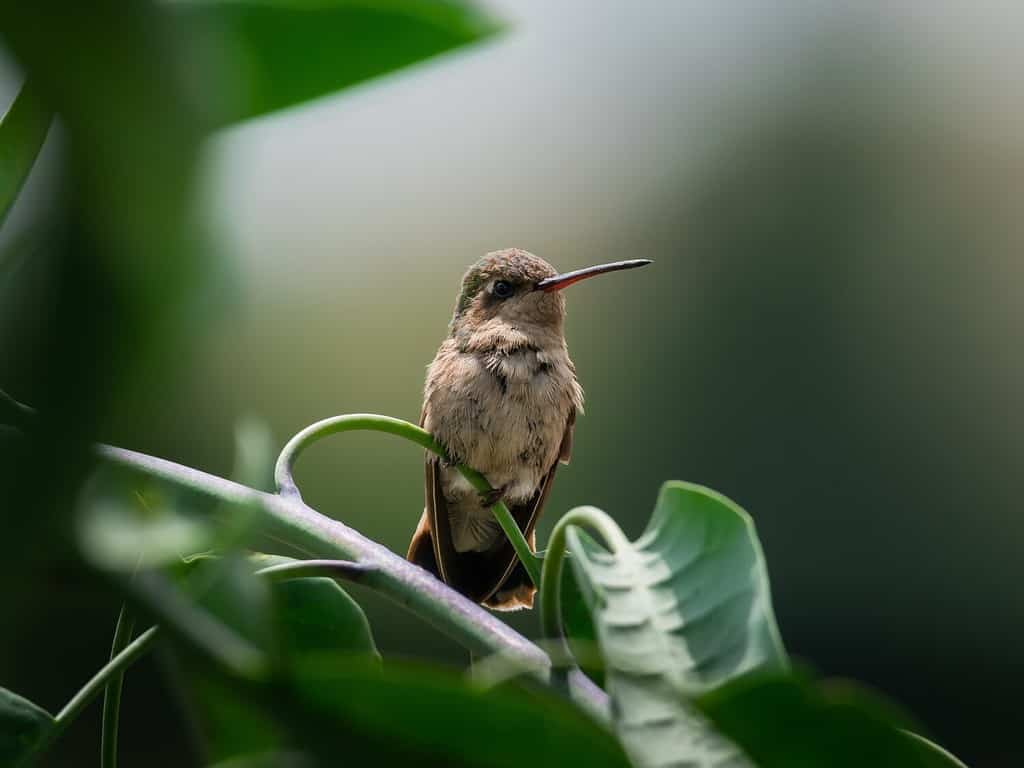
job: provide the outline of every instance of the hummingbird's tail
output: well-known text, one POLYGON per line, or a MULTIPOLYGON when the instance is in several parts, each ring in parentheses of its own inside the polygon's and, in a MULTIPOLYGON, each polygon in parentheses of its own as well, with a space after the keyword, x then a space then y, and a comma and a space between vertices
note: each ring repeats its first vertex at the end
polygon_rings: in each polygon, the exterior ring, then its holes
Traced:
MULTIPOLYGON (((483 602, 491 610, 510 611, 533 607, 536 590, 522 563, 517 563, 498 590, 483 602)), ((439 579, 444 580, 437 562, 428 513, 425 509, 410 543, 406 558, 411 562, 425 569, 439 579)), ((535 533, 531 531, 529 540, 531 548, 535 550, 535 533)))
MULTIPOLYGON (((518 562, 500 588, 484 603, 489 609, 500 611, 510 611, 533 608, 535 595, 537 590, 522 563, 518 562)), ((535 542, 531 536, 531 548, 535 550, 535 542)))

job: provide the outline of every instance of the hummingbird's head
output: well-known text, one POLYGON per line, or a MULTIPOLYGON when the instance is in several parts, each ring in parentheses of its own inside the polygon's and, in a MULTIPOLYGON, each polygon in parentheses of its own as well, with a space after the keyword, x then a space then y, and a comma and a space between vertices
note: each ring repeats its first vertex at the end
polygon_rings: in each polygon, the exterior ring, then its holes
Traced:
POLYGON ((505 332, 522 334, 530 338, 555 334, 561 336, 566 305, 560 290, 590 276, 646 265, 650 260, 621 261, 560 274, 545 260, 521 249, 510 248, 489 253, 468 269, 463 277, 462 286, 451 325, 453 335, 459 336, 485 330, 489 336, 505 332))

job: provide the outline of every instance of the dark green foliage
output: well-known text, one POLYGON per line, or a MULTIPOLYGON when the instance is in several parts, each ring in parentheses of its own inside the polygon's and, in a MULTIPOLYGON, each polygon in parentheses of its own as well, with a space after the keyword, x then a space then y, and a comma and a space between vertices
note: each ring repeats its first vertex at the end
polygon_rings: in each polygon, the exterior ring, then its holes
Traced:
POLYGON ((0 688, 0 765, 16 765, 36 751, 53 725, 53 717, 38 706, 6 689, 0 688))
POLYGON ((719 730, 739 745, 763 768, 815 768, 826 765, 836 768, 862 768, 866 766, 899 766, 909 768, 954 768, 963 764, 921 738, 899 728, 907 720, 894 706, 862 687, 849 682, 815 682, 805 675, 787 675, 776 673, 755 673, 731 682, 697 699, 697 705, 719 730))
POLYGON ((2 225, 43 144, 52 119, 52 113, 39 102, 39 96, 30 84, 25 83, 0 123, 0 225, 2 225))
MULTIPOLYGON (((355 601, 334 580, 327 578, 304 578, 274 582, 271 588, 274 602, 275 618, 280 633, 279 639, 286 655, 299 656, 318 651, 333 651, 366 656, 375 659, 380 659, 366 616, 355 601)), ((294 561, 279 556, 257 555, 251 560, 254 566, 260 567, 294 561)))
POLYGON ((379 670, 326 658, 309 658, 296 672, 297 697, 310 708, 354 729, 349 742, 361 757, 380 760, 382 764, 399 764, 391 760, 408 760, 418 765, 515 766, 529 765, 559 767, 571 762, 589 766, 624 766, 629 765, 611 734, 553 692, 506 687, 484 691, 445 671, 391 662, 379 670))
MULTIPOLYGON (((259 572, 298 561, 248 551, 254 540, 287 546, 286 551, 362 552, 355 533, 341 544, 327 537, 312 509, 286 504, 283 495, 237 494, 175 464, 159 479, 138 455, 118 459, 135 471, 102 473, 80 493, 100 425, 116 420, 134 390, 158 379, 205 316, 203 300, 223 276, 196 223, 195 178, 203 139, 215 128, 314 99, 492 35, 500 26, 468 2, 420 0, 214 0, 9 4, 0 11, 2 40, 31 79, 0 124, 0 224, 6 215, 47 135, 53 108, 67 130, 66 188, 45 226, 54 267, 49 287, 30 301, 48 321, 21 362, 38 416, 0 392, 0 422, 23 431, 1 463, 2 504, 20 513, 5 520, 6 566, 13 573, 77 538, 75 553, 127 600, 136 623, 157 624, 131 641, 132 621, 122 623, 112 660, 56 717, 10 691, 0 688, 0 766, 31 762, 129 664, 159 642, 201 736, 203 758, 224 768, 353 764, 496 766, 837 766, 890 765, 950 768, 958 761, 907 730, 901 714, 861 688, 793 676, 775 624, 764 558, 749 516, 726 498, 699 486, 676 482, 664 485, 646 533, 629 543, 612 521, 603 546, 579 527, 567 526, 571 568, 555 587, 571 649, 609 697, 589 689, 586 712, 548 678, 540 650, 433 581, 417 581, 379 554, 322 573, 363 581, 468 642, 511 657, 526 679, 485 688, 455 671, 381 658, 364 611, 333 577, 259 572), (168 479, 221 501, 210 504, 164 482, 168 479), (80 516, 67 515, 77 497, 80 516), (486 628, 467 632, 467 620, 486 628)), ((270 442, 265 430, 250 426, 240 432, 236 479, 254 490, 270 486, 270 442)), ((114 765, 118 709, 108 705, 103 765, 114 765)), ((16 283, 15 263, 38 251, 35 240, 0 262, 0 278, 16 283)), ((473 272, 466 281, 460 311, 483 283, 473 272)))
POLYGON ((227 0, 220 2, 186 2, 172 6, 186 34, 206 39, 227 97, 215 119, 226 123, 249 118, 323 96, 494 34, 501 28, 494 20, 467 3, 444 0, 389 0, 365 3, 351 0, 296 1, 227 0))

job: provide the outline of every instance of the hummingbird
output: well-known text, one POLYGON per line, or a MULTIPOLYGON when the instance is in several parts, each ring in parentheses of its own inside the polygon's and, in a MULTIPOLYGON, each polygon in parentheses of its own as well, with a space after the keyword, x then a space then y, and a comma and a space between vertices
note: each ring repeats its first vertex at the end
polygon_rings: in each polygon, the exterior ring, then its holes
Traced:
POLYGON ((425 466, 425 507, 406 557, 471 599, 497 611, 532 608, 536 589, 490 509, 500 500, 505 503, 534 552, 536 548, 535 527, 550 492, 557 466, 571 459, 575 419, 583 410, 584 397, 564 336, 565 301, 561 290, 587 278, 652 263, 642 259, 603 264, 561 274, 545 260, 521 249, 511 248, 488 253, 465 272, 448 332, 427 372, 420 423, 446 449, 446 460, 429 453, 425 466), (457 471, 461 463, 482 473, 494 490, 481 495, 457 471))

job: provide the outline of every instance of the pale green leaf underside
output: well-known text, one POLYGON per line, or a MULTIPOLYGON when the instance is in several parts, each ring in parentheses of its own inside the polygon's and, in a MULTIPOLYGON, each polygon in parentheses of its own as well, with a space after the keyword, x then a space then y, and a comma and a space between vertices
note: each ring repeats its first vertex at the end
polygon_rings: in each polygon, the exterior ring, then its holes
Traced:
POLYGON ((612 554, 577 527, 567 530, 572 564, 594 616, 599 644, 606 663, 607 684, 618 732, 634 761, 641 766, 740 766, 748 764, 735 748, 719 738, 684 701, 750 669, 765 666, 786 667, 787 661, 774 619, 764 559, 749 516, 728 499, 703 487, 680 482, 665 483, 648 528, 637 541, 612 554))

